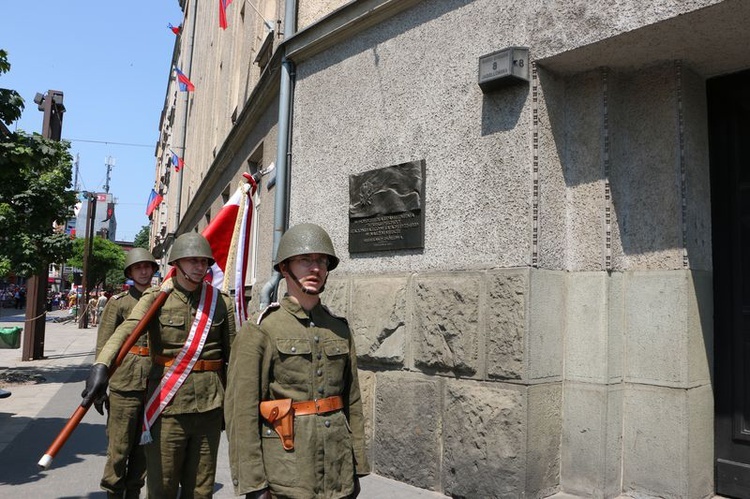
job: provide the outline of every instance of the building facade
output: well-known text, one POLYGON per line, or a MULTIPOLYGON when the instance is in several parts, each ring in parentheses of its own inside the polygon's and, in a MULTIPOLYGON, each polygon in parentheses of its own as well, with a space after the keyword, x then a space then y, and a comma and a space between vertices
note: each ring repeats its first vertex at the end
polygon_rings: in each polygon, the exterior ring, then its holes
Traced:
POLYGON ((324 301, 349 318, 356 339, 368 418, 368 446, 375 473, 456 497, 545 497, 557 494, 594 497, 750 497, 750 445, 744 279, 745 220, 750 96, 750 2, 739 0, 552 2, 489 0, 251 0, 229 4, 226 29, 220 29, 216 2, 182 1, 184 20, 172 60, 196 87, 183 93, 174 77, 167 86, 154 184, 166 199, 151 217, 155 253, 165 255, 175 235, 205 227, 229 197, 244 172, 261 174, 256 283, 250 307, 268 302, 274 248, 284 228, 302 222, 316 222, 330 232, 342 262, 331 277, 324 301), (351 249, 354 177, 408 163, 423 165, 421 211, 424 240, 416 248, 364 251, 351 249), (510 60, 523 76, 512 79, 492 65, 509 47, 529 55, 510 60), (170 166, 173 152, 185 161, 179 173, 170 166))

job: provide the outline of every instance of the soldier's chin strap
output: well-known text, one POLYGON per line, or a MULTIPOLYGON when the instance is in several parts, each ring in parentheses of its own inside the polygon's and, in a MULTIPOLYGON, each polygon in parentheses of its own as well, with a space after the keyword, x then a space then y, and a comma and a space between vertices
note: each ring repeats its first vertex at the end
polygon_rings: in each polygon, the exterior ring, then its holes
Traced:
POLYGON ((319 290, 315 291, 308 290, 305 286, 304 287, 296 276, 291 270, 291 269, 287 263, 286 268, 287 273, 291 276, 293 281, 301 290, 304 294, 313 295, 319 295, 324 291, 326 282, 327 282, 328 272, 326 271, 325 277, 322 285, 319 290))
POLYGON ((179 264, 177 260, 176 262, 175 260, 174 265, 180 272, 185 279, 190 283, 198 285, 202 283, 202 278, 200 281, 196 281, 191 278, 182 268, 179 264))

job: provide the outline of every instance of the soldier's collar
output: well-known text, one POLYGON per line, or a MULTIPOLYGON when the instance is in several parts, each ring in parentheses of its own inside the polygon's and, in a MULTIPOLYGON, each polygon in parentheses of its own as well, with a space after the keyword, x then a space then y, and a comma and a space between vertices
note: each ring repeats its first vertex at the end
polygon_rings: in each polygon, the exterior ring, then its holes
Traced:
POLYGON ((285 295, 282 300, 283 307, 293 315, 299 319, 307 320, 311 319, 313 315, 319 314, 322 309, 322 306, 320 300, 313 308, 309 313, 297 302, 290 297, 289 295, 285 295))

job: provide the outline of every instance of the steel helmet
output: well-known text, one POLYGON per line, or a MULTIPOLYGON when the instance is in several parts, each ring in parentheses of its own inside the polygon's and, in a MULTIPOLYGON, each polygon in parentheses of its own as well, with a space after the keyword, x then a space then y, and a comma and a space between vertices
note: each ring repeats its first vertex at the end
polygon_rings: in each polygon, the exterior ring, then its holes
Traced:
POLYGON ((184 258, 208 258, 210 267, 215 261, 209 244, 204 236, 195 232, 189 232, 181 235, 176 239, 171 249, 168 260, 168 264, 172 265, 176 260, 184 258))
POLYGON ((316 253, 328 255, 329 259, 328 271, 332 270, 337 267, 339 260, 336 255, 330 238, 326 231, 320 226, 310 223, 303 223, 290 228, 281 237, 274 262, 274 269, 279 271, 279 264, 291 257, 299 255, 316 253))
POLYGON ((136 263, 145 262, 149 262, 152 264, 154 271, 158 270, 158 263, 150 252, 143 248, 134 248, 127 253, 124 266, 124 274, 126 278, 130 279, 128 272, 129 268, 136 263))

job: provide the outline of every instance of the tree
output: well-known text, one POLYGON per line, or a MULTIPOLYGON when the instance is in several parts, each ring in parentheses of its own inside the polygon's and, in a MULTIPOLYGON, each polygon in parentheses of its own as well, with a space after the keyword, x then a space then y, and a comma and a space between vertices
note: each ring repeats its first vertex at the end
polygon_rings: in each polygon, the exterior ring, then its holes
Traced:
MULTIPOLYGON (((87 285, 92 288, 102 285, 107 277, 109 271, 113 271, 112 276, 116 273, 123 277, 125 254, 124 250, 117 244, 107 239, 97 236, 93 238, 93 247, 91 253, 91 259, 88 268, 87 285)), ((67 264, 73 267, 84 268, 83 259, 85 244, 85 238, 77 238, 73 243, 73 256, 68 260, 67 264)), ((124 278, 119 281, 124 281, 124 278)))
POLYGON ((134 247, 144 248, 145 249, 150 250, 149 246, 150 232, 150 226, 146 225, 141 228, 141 229, 135 237, 134 242, 134 247))
MULTIPOLYGON (((72 216, 72 208, 75 202, 75 194, 70 188, 72 177, 72 158, 69 152, 69 142, 46 139, 37 133, 29 134, 22 131, 10 132, 0 129, 0 170, 3 174, 0 184, 0 276, 12 272, 19 275, 46 274, 46 265, 50 262, 61 262, 70 256, 72 247, 70 239, 64 232, 53 228, 54 221, 62 224, 72 216)), ((14 90, 0 89, 0 120, 7 126, 20 117, 24 101, 14 90)), ((0 75, 10 70, 6 51, 0 49, 0 75)))

